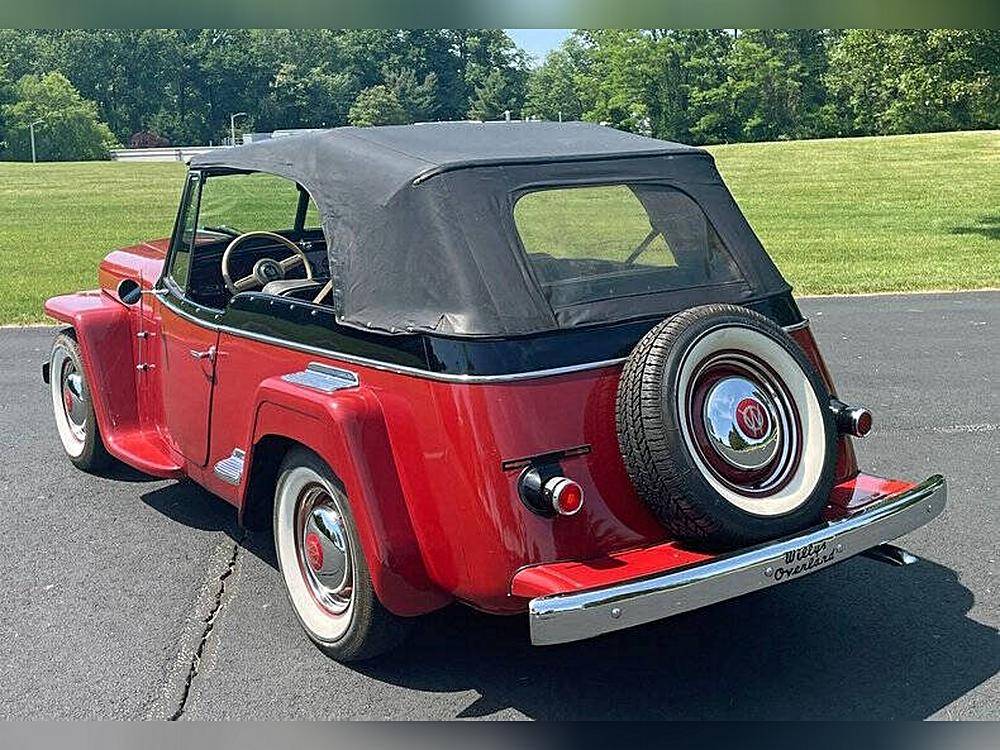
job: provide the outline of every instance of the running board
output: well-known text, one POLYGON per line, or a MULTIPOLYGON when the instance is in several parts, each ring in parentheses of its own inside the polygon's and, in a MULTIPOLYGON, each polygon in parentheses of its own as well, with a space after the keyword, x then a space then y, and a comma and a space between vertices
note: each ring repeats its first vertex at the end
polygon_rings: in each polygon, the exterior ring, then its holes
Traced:
POLYGON ((215 464, 213 471, 214 475, 221 480, 233 486, 238 486, 241 480, 244 468, 245 458, 245 451, 241 449, 235 448, 231 455, 215 464))

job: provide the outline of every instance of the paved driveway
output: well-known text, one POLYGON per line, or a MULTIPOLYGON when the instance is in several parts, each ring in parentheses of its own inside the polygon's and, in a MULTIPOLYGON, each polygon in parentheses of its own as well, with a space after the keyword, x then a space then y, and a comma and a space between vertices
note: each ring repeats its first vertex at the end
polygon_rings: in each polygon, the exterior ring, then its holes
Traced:
POLYGON ((60 451, 39 371, 52 335, 46 328, 0 330, 0 515, 5 531, 0 550, 0 714, 12 718, 170 717, 193 718, 820 718, 996 718, 1000 713, 1000 597, 997 592, 1000 462, 1000 292, 966 294, 814 299, 802 301, 843 395, 872 407, 878 430, 858 448, 865 469, 889 476, 920 477, 943 471, 951 482, 950 507, 940 519, 905 540, 923 561, 901 570, 858 558, 796 582, 662 622, 586 642, 542 649, 530 647, 523 618, 490 618, 456 606, 428 617, 402 652, 369 664, 348 668, 325 659, 302 635, 284 596, 268 535, 243 536, 229 507, 191 484, 150 480, 123 469, 110 481, 75 472, 60 451))

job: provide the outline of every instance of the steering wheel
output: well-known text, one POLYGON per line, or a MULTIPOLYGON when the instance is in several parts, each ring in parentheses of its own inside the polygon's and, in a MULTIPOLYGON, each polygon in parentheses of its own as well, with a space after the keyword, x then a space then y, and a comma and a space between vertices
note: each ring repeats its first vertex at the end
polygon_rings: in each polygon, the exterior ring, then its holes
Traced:
POLYGON ((227 288, 232 294, 261 288, 269 282, 284 279, 286 272, 300 265, 304 267, 307 279, 313 279, 313 269, 303 249, 285 237, 269 231, 250 231, 235 237, 225 249, 221 262, 222 277, 227 288), (248 275, 233 281, 231 277, 229 265, 231 256, 237 247, 249 239, 259 237, 268 238, 283 245, 293 252, 293 255, 280 261, 268 257, 262 258, 255 263, 252 272, 248 275))

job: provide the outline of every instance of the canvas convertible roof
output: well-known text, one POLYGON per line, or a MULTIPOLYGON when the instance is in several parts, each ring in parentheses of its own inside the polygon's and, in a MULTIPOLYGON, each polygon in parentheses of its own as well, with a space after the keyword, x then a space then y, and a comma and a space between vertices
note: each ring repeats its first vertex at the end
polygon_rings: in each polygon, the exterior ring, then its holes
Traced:
POLYGON ((672 312, 691 304, 684 293, 644 295, 650 299, 607 300, 567 311, 554 311, 535 282, 520 246, 513 220, 513 203, 527 188, 561 184, 654 181, 682 188, 701 205, 742 269, 747 282, 713 300, 743 302, 788 289, 743 218, 706 152, 692 147, 643 137, 587 123, 454 122, 366 128, 345 127, 282 138, 196 156, 190 167, 212 171, 261 171, 293 179, 309 191, 322 217, 334 283, 333 303, 339 321, 348 325, 391 332, 426 331, 465 336, 519 335, 672 312))

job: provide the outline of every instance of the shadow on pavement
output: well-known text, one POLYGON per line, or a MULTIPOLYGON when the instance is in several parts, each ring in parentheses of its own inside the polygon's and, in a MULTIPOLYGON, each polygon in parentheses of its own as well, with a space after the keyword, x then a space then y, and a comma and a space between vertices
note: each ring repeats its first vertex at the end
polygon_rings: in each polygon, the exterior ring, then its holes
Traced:
MULTIPOLYGON (((574 644, 542 648, 530 646, 525 617, 491 617, 457 604, 420 619, 410 640, 395 653, 350 667, 361 675, 409 689, 446 693, 474 690, 480 695, 457 715, 475 718, 511 708, 535 719, 924 719, 1000 671, 997 631, 966 617, 974 598, 951 570, 927 560, 900 569, 858 558, 790 584, 645 626, 574 644)), ((275 568, 273 541, 267 532, 246 535, 237 527, 235 510, 192 483, 171 484, 142 496, 146 504, 180 523, 199 529, 219 530, 242 542, 245 549, 275 568)))

